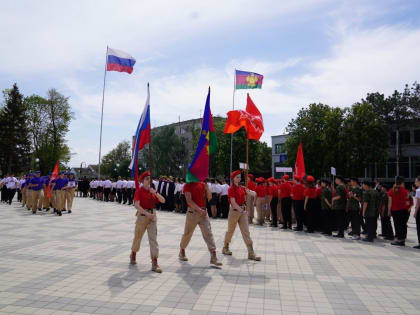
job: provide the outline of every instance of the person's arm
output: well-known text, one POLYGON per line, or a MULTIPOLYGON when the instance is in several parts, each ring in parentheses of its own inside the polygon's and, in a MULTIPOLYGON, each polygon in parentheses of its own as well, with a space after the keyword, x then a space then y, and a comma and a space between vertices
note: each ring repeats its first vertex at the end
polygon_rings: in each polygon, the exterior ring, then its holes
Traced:
POLYGON ((154 188, 150 188, 150 192, 155 195, 160 203, 165 203, 165 198, 157 192, 154 188))
POLYGON ((307 211, 307 207, 308 199, 309 199, 307 195, 305 198, 304 205, 304 210, 307 211))
POLYGON ((328 199, 328 197, 327 199, 325 196, 324 201, 330 209, 331 207, 332 209, 332 206, 328 199))
POLYGON ((207 199, 207 201, 210 201, 212 197, 211 191, 210 190, 207 184, 205 186, 204 184, 205 194, 205 195, 207 199))
POLYGON ((185 191, 184 193, 188 206, 199 213, 201 214, 199 215, 205 216, 207 215, 207 211, 198 206, 192 199, 191 197, 191 193, 189 191, 185 191))
POLYGON ((234 197, 230 197, 231 206, 236 210, 242 213, 242 212, 246 212, 246 210, 242 209, 241 206, 238 205, 234 197))
POLYGON ((137 210, 137 215, 136 213, 137 217, 140 213, 140 215, 144 215, 150 218, 154 218, 154 214, 152 214, 145 210, 141 207, 140 202, 139 200, 136 200, 134 205, 137 210))
POLYGON ((418 218, 417 217, 419 211, 420 203, 420 198, 418 197, 416 197, 415 201, 416 199, 416 202, 414 216, 414 218, 418 218))
POLYGON ((364 202, 363 205, 362 216, 365 217, 366 215, 366 211, 368 203, 366 202, 364 202))

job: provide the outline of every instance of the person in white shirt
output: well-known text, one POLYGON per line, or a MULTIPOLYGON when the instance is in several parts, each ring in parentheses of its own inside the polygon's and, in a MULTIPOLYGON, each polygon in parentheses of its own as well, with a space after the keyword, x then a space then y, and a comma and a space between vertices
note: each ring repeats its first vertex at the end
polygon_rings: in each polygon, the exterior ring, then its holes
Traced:
POLYGON ((117 182, 116 182, 117 198, 118 203, 120 203, 121 205, 122 199, 122 186, 123 182, 120 176, 119 175, 117 182))
POLYGON ((111 187, 110 200, 112 202, 116 201, 115 200, 117 191, 116 186, 116 182, 112 181, 111 187))
POLYGON ((104 182, 103 180, 103 186, 104 198, 105 202, 108 202, 109 200, 109 196, 111 189, 112 184, 108 177, 104 182))
POLYGON ((121 187, 122 190, 123 204, 126 204, 127 202, 128 197, 127 190, 128 181, 125 178, 122 182, 122 187, 121 185, 122 189, 121 187))
POLYGON ((24 184, 26 180, 25 177, 26 176, 21 176, 21 177, 18 181, 18 202, 22 202, 22 184, 24 184))
POLYGON ((226 218, 228 217, 229 209, 228 190, 230 188, 225 179, 223 179, 220 191, 220 205, 222 216, 222 218, 226 218))
POLYGON ((212 197, 210 201, 211 211, 212 218, 215 219, 218 217, 217 212, 217 207, 219 196, 220 193, 218 184, 216 184, 215 179, 211 179, 210 184, 210 191, 212 195, 212 197))
POLYGON ((135 184, 134 180, 129 180, 127 184, 127 193, 128 205, 132 205, 133 203, 134 194, 135 188, 135 184))
POLYGON ((6 185, 7 191, 7 203, 11 204, 17 189, 18 181, 14 176, 13 172, 7 179, 6 185))
POLYGON ((1 194, 1 202, 7 202, 7 189, 6 184, 7 180, 7 176, 3 178, 2 178, 0 182, 1 194))

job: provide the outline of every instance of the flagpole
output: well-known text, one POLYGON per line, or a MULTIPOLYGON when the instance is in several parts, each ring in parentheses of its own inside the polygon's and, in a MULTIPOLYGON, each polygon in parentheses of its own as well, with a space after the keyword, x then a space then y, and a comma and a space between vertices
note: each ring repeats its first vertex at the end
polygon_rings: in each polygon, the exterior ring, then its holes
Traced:
MULTIPOLYGON (((151 134, 150 137, 150 141, 148 146, 149 160, 149 170, 151 174, 151 188, 152 186, 152 159, 151 142, 151 134)), ((150 97, 149 84, 148 82, 147 86, 149 98, 149 107, 150 105, 150 97)), ((157 187, 154 188, 157 189, 157 187)), ((150 111, 150 106, 149 109, 150 111)))
POLYGON ((104 76, 103 87, 102 104, 101 115, 100 134, 99 150, 98 169, 98 179, 100 178, 101 170, 101 151, 102 137, 103 119, 104 100, 105 86, 106 81, 107 65, 107 60, 108 46, 107 46, 105 62, 104 76))
MULTIPOLYGON (((232 172, 232 163, 233 145, 233 133, 231 133, 231 137, 230 154, 230 175, 232 172)), ((235 67, 234 78, 234 83, 233 94, 233 98, 232 109, 234 110, 235 103, 235 99, 236 83, 236 69, 235 67)))

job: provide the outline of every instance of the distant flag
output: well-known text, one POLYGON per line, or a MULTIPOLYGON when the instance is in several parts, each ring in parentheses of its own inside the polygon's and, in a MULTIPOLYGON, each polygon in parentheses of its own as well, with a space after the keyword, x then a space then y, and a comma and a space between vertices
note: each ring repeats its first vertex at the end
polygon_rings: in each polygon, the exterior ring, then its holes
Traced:
POLYGON ((51 181, 57 178, 58 177, 59 167, 59 162, 57 161, 55 165, 54 169, 51 175, 50 176, 48 185, 46 189, 47 197, 48 198, 52 197, 51 196, 50 189, 51 181))
POLYGON ((151 135, 150 112, 150 100, 149 83, 147 86, 147 96, 146 103, 138 124, 135 136, 134 150, 132 160, 128 168, 131 169, 131 175, 135 180, 136 189, 140 188, 139 187, 138 178, 138 152, 147 144, 151 142, 151 135))
POLYGON ((111 71, 126 72, 130 74, 133 72, 133 67, 136 62, 135 58, 134 58, 130 55, 122 51, 115 49, 107 48, 107 68, 106 66, 107 71, 111 71))
POLYGON ((295 170, 294 175, 296 175, 302 178, 305 176, 305 168, 303 152, 302 148, 302 144, 300 141, 298 148, 298 150, 295 165, 295 170))
POLYGON ((247 98, 247 102, 246 111, 242 110, 232 110, 227 113, 227 118, 224 130, 224 133, 229 134, 234 133, 242 127, 244 127, 246 131, 248 139, 259 140, 264 132, 263 119, 261 113, 255 105, 252 100, 248 93, 247 98))
POLYGON ((218 146, 216 135, 213 123, 213 120, 210 107, 210 86, 209 89, 206 101, 202 124, 202 127, 196 151, 193 160, 189 166, 186 178, 186 183, 193 182, 198 182, 208 178, 209 174, 209 166, 210 154, 214 153, 217 150, 218 146))
POLYGON ((235 89, 251 89, 262 88, 263 76, 263 75, 256 73, 243 71, 239 70, 235 70, 235 89))

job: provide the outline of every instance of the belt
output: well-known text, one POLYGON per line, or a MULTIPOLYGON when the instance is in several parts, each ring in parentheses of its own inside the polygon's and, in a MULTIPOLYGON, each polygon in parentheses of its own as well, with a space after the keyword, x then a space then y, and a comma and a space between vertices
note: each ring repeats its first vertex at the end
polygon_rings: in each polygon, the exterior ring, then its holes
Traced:
MULTIPOLYGON (((143 209, 149 213, 153 214, 153 209, 143 209)), ((141 216, 147 216, 145 214, 141 214, 141 216)))

